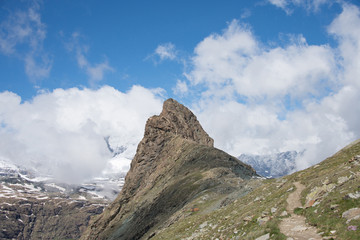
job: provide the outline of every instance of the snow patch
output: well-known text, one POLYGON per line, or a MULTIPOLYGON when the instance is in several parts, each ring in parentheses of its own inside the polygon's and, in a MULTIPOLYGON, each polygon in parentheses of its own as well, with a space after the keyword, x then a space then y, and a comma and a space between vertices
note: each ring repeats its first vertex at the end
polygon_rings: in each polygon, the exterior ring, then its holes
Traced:
POLYGON ((57 185, 54 183, 48 183, 44 185, 55 188, 61 191, 62 192, 66 192, 66 189, 57 185))

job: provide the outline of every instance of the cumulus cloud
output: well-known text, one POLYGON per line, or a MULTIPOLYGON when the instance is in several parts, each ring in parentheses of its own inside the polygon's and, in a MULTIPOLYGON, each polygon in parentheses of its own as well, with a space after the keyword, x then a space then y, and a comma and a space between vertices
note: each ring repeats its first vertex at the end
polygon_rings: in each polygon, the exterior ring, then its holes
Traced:
POLYGON ((187 74, 189 80, 194 84, 203 84, 208 87, 207 96, 216 96, 223 97, 230 96, 235 93, 250 100, 269 99, 284 97, 290 94, 293 98, 308 95, 321 95, 323 91, 331 85, 322 86, 323 82, 331 83, 335 74, 333 70, 335 65, 333 53, 331 49, 327 46, 309 46, 303 36, 293 37, 288 46, 272 48, 261 47, 262 44, 258 42, 251 31, 245 27, 241 26, 238 21, 233 21, 224 32, 222 35, 214 34, 204 39, 195 49, 195 55, 192 60, 194 67, 190 74, 187 74), (313 89, 308 87, 313 85, 313 89))
POLYGON ((324 159, 360 136, 360 108, 357 104, 360 100, 359 70, 360 58, 360 33, 357 27, 360 23, 359 8, 353 5, 344 5, 342 13, 334 19, 328 29, 329 33, 338 40, 338 47, 334 48, 327 45, 309 45, 303 36, 292 36, 284 46, 267 46, 257 40, 255 34, 246 26, 234 21, 220 34, 211 34, 196 46, 192 60, 192 69, 185 73, 189 88, 200 89, 203 93, 192 107, 198 116, 204 127, 215 140, 216 146, 237 156, 242 153, 265 154, 291 150, 305 151, 303 156, 297 160, 297 165, 300 170, 324 159))
POLYGON ((163 101, 159 95, 159 90, 150 90, 136 85, 126 93, 120 92, 109 86, 105 86, 97 90, 71 88, 73 89, 57 89, 52 92, 41 92, 29 102, 22 102, 19 96, 10 92, 4 92, 0 94, 0 157, 9 159, 22 166, 35 169, 43 174, 49 174, 62 181, 71 182, 80 182, 100 174, 113 160, 104 138, 110 137, 109 141, 115 147, 127 146, 124 156, 131 159, 135 152, 137 144, 141 140, 147 118, 160 112, 163 101))
POLYGON ((32 1, 30 7, 25 10, 18 10, 10 13, 0 24, 0 52, 6 55, 16 57, 24 61, 25 72, 32 81, 48 77, 52 67, 52 60, 47 52, 43 48, 43 44, 46 37, 46 25, 41 21, 40 6, 37 1, 32 1))
POLYGON ((71 37, 70 41, 66 43, 66 47, 68 51, 73 52, 75 52, 76 56, 76 59, 79 67, 84 70, 89 77, 89 82, 92 86, 93 85, 97 82, 103 80, 105 72, 111 72, 115 71, 113 67, 112 68, 106 59, 103 62, 95 64, 89 62, 88 58, 86 56, 87 51, 88 53, 89 48, 88 46, 81 43, 80 40, 81 35, 77 32, 74 32, 71 37))

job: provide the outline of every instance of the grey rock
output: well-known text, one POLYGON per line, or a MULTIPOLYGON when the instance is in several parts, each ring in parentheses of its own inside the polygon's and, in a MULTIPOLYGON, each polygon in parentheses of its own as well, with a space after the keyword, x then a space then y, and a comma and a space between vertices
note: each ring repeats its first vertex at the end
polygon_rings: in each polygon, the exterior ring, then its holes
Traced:
POLYGON ((351 220, 355 220, 360 218, 360 208, 353 208, 348 210, 344 212, 343 211, 342 217, 348 220, 347 221, 348 224, 351 220))
POLYGON ((272 214, 276 213, 277 209, 278 208, 273 207, 272 209, 271 207, 271 212, 272 214))
POLYGON ((256 240, 269 240, 270 238, 270 233, 268 233, 266 234, 261 236, 255 239, 256 240))

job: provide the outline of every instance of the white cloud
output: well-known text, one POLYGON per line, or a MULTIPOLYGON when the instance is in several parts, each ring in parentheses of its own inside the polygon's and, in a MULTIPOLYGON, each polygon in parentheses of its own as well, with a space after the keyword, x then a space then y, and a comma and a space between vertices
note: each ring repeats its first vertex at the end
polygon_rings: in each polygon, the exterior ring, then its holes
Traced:
POLYGON ((60 180, 70 182, 79 182, 99 174, 106 167, 111 156, 103 137, 111 136, 110 141, 116 146, 127 146, 126 158, 131 158, 135 153, 136 147, 143 135, 144 128, 147 118, 161 111, 162 100, 159 96, 159 90, 150 90, 136 85, 129 91, 125 93, 120 92, 111 87, 106 86, 97 90, 83 89, 57 89, 52 92, 41 92, 30 102, 21 102, 21 98, 16 94, 9 92, 0 93, 0 157, 9 159, 25 167, 35 168, 44 174, 51 174, 60 180))
POLYGON ((215 140, 216 146, 237 156, 242 153, 267 154, 282 151, 295 150, 299 151, 306 150, 304 156, 296 162, 299 169, 321 161, 360 136, 360 108, 357 103, 360 102, 360 83, 359 79, 360 51, 360 32, 358 28, 360 21, 360 9, 353 5, 344 5, 343 11, 329 26, 329 33, 336 37, 339 44, 336 49, 326 45, 309 45, 302 36, 292 37, 286 46, 270 47, 258 42, 253 32, 236 21, 232 21, 222 34, 212 34, 197 45, 192 59, 193 69, 186 73, 188 90, 200 89, 203 94, 192 107, 207 131, 215 140))
POLYGON ((91 80, 97 81, 101 81, 103 79, 105 71, 114 71, 114 69, 109 65, 107 61, 102 62, 93 66, 87 66, 86 69, 87 72, 90 77, 91 80))
POLYGON ((304 97, 306 95, 320 95, 324 87, 329 87, 334 75, 334 57, 331 49, 326 46, 308 46, 306 43, 301 45, 291 45, 285 48, 280 47, 268 50, 264 50, 259 54, 246 58, 247 63, 242 69, 240 66, 234 76, 230 76, 234 83, 237 93, 249 97, 258 97, 277 98, 285 96, 289 94, 294 98, 304 97), (325 80, 328 84, 321 86, 325 80))
POLYGON ((184 95, 188 92, 188 89, 187 82, 185 81, 178 80, 176 85, 174 89, 173 87, 173 92, 177 95, 183 96, 184 95))
POLYGON ((101 63, 95 64, 93 64, 89 62, 87 57, 86 56, 87 51, 88 53, 89 48, 88 46, 81 44, 79 39, 81 36, 78 32, 74 32, 70 40, 66 45, 66 47, 68 51, 74 51, 76 54, 76 59, 79 67, 84 70, 89 77, 89 81, 91 85, 93 85, 97 82, 103 80, 105 72, 111 72, 115 71, 113 67, 110 66, 107 60, 105 60, 101 63))
POLYGON ((17 57, 24 61, 26 75, 33 81, 48 77, 52 66, 52 61, 48 54, 43 50, 43 43, 46 37, 46 25, 42 23, 40 13, 39 14, 40 7, 37 1, 32 1, 30 7, 25 10, 19 10, 15 12, 11 12, 0 24, 0 52, 6 55, 17 57))
POLYGON ((164 44, 160 44, 155 50, 155 55, 157 55, 160 59, 160 61, 167 60, 173 60, 175 59, 177 54, 176 53, 176 49, 174 44, 170 43, 166 43, 164 44))
POLYGON ((289 1, 287 0, 268 0, 270 3, 280 8, 285 9, 287 6, 289 1))
POLYGON ((268 0, 268 2, 280 8, 286 12, 286 14, 291 15, 293 12, 293 8, 296 7, 302 7, 309 11, 315 12, 319 11, 320 7, 325 4, 331 4, 332 2, 328 0, 309 0, 311 1, 305 0, 268 0))
POLYGON ((52 60, 49 59, 47 55, 42 55, 38 57, 33 53, 31 53, 26 55, 24 60, 25 62, 25 71, 26 73, 30 78, 41 79, 48 77, 50 73, 52 66, 52 60))
POLYGON ((238 69, 247 64, 247 56, 251 55, 257 52, 257 43, 252 34, 251 31, 242 26, 241 27, 237 21, 232 21, 222 35, 216 34, 211 35, 198 44, 195 50, 195 55, 193 60, 194 69, 189 76, 192 83, 197 84, 204 83, 211 87, 215 87, 216 89, 234 76, 238 75, 238 69))
POLYGON ((290 2, 289 0, 268 0, 269 2, 277 7, 283 9, 289 16, 292 12, 292 11, 288 6, 290 2))
POLYGON ((241 18, 241 19, 245 19, 250 17, 252 14, 252 13, 249 9, 245 9, 242 11, 241 18))
POLYGON ((265 99, 281 98, 290 94, 294 98, 304 97, 304 95, 321 95, 332 84, 326 84, 326 86, 322 86, 324 81, 328 83, 333 83, 335 63, 333 52, 328 46, 309 46, 306 41, 302 36, 292 37, 290 44, 286 48, 278 47, 270 49, 261 46, 262 44, 257 42, 251 31, 241 26, 237 21, 233 21, 224 32, 222 35, 214 34, 206 38, 196 46, 193 60, 193 70, 187 75, 189 80, 195 85, 202 84, 208 86, 207 96, 212 96, 225 97, 235 93, 249 99, 265 99))
POLYGON ((340 63, 345 68, 344 75, 345 73, 344 80, 348 84, 355 85, 360 88, 360 83, 359 79, 360 73, 360 28, 360 11, 358 7, 353 5, 345 4, 343 6, 343 11, 332 23, 327 30, 339 41, 339 48, 342 60, 340 63))

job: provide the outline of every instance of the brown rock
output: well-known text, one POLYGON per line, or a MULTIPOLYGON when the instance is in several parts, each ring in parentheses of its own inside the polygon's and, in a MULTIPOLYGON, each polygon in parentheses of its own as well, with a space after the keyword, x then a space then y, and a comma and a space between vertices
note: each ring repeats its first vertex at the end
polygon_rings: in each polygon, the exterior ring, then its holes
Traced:
POLYGON ((164 102, 162 111, 160 115, 151 117, 147 122, 145 130, 145 134, 144 138, 158 137, 163 134, 170 133, 180 136, 185 139, 191 140, 200 144, 209 146, 213 147, 214 143, 213 139, 205 132, 195 116, 191 111, 181 104, 172 99, 169 99, 164 102))

